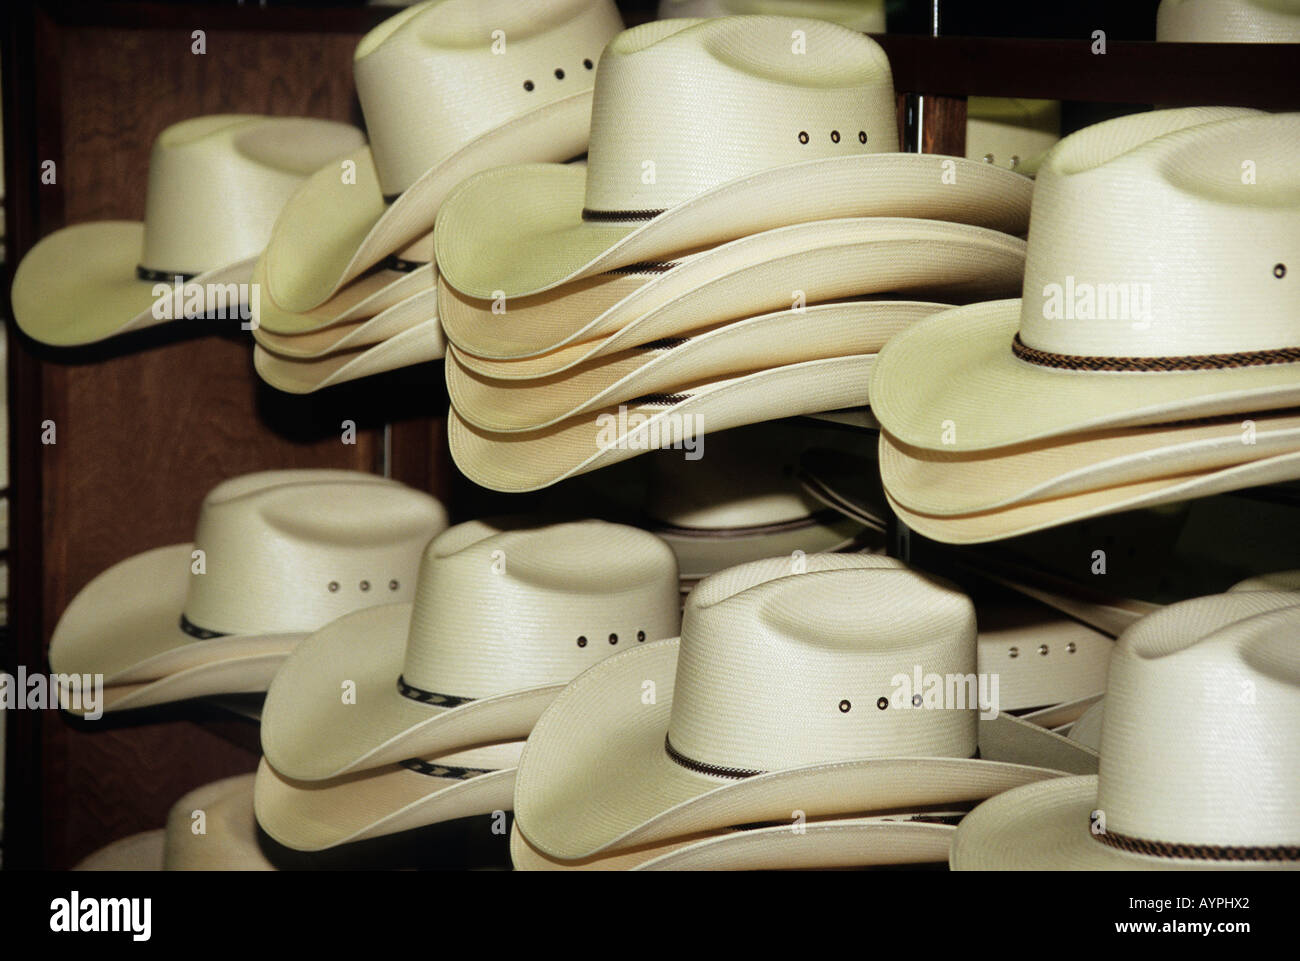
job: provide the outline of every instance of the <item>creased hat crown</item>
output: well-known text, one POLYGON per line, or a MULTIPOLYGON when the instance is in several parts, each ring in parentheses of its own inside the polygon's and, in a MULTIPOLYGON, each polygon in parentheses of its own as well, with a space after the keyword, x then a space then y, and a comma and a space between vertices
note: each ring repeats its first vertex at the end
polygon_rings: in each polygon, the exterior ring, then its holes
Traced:
POLYGON ((687 599, 668 736, 671 754, 704 770, 751 773, 872 756, 973 756, 976 749, 977 710, 914 707, 911 689, 918 667, 922 676, 973 676, 977 657, 974 607, 964 594, 884 556, 853 554, 815 554, 800 558, 776 558, 729 569, 705 579, 687 599))
POLYGON ((532 687, 566 682, 600 659, 641 643, 676 636, 680 622, 680 596, 676 559, 666 542, 640 529, 601 521, 587 520, 527 527, 524 521, 475 521, 453 527, 429 545, 422 564, 408 640, 403 680, 418 689, 446 695, 476 698, 532 687))
POLYGON ((269 471, 235 478, 214 488, 203 502, 195 536, 195 549, 203 551, 202 574, 192 568, 184 616, 198 630, 224 634, 284 633, 314 630, 345 613, 377 604, 410 601, 415 593, 414 573, 426 544, 446 526, 446 514, 438 500, 401 484, 356 471, 269 471))
POLYGON ((1300 846, 1300 667, 1300 606, 1294 592, 1257 591, 1204 597, 1172 605, 1141 620, 1120 637, 1111 660, 1101 741, 1097 808, 1104 816, 1104 830, 1113 840, 1135 842, 1138 850, 1179 846, 1244 847, 1300 846))
POLYGON ((718 185, 771 168, 807 161, 898 149, 895 96, 888 58, 873 40, 847 28, 813 19, 756 16, 656 21, 623 32, 608 47, 598 72, 594 98, 584 218, 608 221, 645 219, 718 185))
MULTIPOLYGON (((1300 345, 1300 169, 1300 114, 1269 115, 1235 108, 1191 108, 1134 115, 1098 124, 1070 136, 1053 149, 1039 172, 1031 215, 1019 338, 1029 348, 1049 354, 1049 365, 1086 366, 1068 358, 1168 358, 1177 370, 1192 364, 1219 366, 1284 362, 1300 345)), ((1161 365, 1134 363, 1109 369, 1162 369, 1161 365)))
POLYGON ((479 136, 515 118, 591 89, 602 48, 624 26, 613 0, 430 0, 413 6, 382 23, 361 40, 354 58, 354 78, 368 131, 381 188, 386 196, 401 193, 427 170, 479 136))
POLYGON ((280 210, 308 175, 366 142, 360 131, 347 124, 304 118, 276 118, 247 115, 211 115, 186 120, 165 129, 156 140, 150 158, 141 267, 162 274, 196 274, 252 258, 264 248, 280 210))

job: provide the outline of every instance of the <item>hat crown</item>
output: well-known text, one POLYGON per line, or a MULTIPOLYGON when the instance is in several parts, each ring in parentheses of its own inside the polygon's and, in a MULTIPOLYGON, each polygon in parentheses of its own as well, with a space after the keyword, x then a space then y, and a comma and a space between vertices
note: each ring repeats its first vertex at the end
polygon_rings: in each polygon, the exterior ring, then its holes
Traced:
POLYGON ((1157 12, 1156 37, 1157 41, 1200 42, 1300 42, 1300 4, 1294 0, 1162 0, 1157 12))
POLYGON ((154 142, 149 166, 141 267, 167 274, 196 274, 252 258, 264 248, 280 210, 308 175, 366 142, 361 132, 348 124, 305 118, 276 118, 247 115, 212 115, 189 119, 166 128, 154 142))
POLYGON ((1295 736, 1300 724, 1300 608, 1296 593, 1258 591, 1203 597, 1170 606, 1139 621, 1121 636, 1112 655, 1102 730, 1097 808, 1104 813, 1107 834, 1168 845, 1256 846, 1300 845, 1300 743, 1295 736))
POLYGON ((411 601, 415 592, 415 576, 422 552, 431 538, 446 527, 446 514, 438 500, 396 482, 354 471, 268 471, 240 477, 215 487, 201 507, 194 545, 204 552, 201 574, 193 566, 183 616, 198 629, 225 634, 311 632, 344 614, 377 604, 411 601))
POLYGON ((656 21, 623 32, 608 47, 598 72, 594 97, 585 204, 587 219, 635 221, 680 203, 728 181, 792 163, 898 149, 896 104, 890 67, 883 50, 868 37, 835 24, 812 19, 756 16, 656 21))
POLYGON ((493 522, 475 521, 453 527, 430 544, 421 565, 402 679, 419 690, 456 697, 478 698, 538 686, 565 683, 599 660, 644 642, 676 636, 680 625, 680 595, 675 555, 664 541, 638 528, 592 520, 533 526, 507 520, 493 522))
MULTIPOLYGON (((360 40, 354 60, 354 76, 381 188, 386 197, 402 192, 432 167, 483 134, 525 114, 591 90, 601 50, 624 25, 612 0, 539 0, 525 4, 512 0, 427 0, 388 19, 360 40)), ((581 153, 584 145, 574 145, 573 154, 581 153)))
POLYGON ((1073 357, 1140 358, 1238 354, 1300 347, 1300 171, 1300 114, 1272 115, 1232 108, 1190 108, 1134 115, 1099 124, 1069 136, 1052 150, 1039 172, 1031 214, 1019 338, 1031 349, 1073 357))
POLYGON ((763 772, 817 763, 881 756, 974 756, 977 744, 977 714, 974 703, 967 709, 913 707, 914 677, 974 676, 976 659, 975 614, 969 598, 954 589, 903 567, 898 561, 877 555, 813 554, 800 559, 774 558, 730 569, 703 580, 688 599, 684 616, 668 736, 672 752, 707 771, 763 772))

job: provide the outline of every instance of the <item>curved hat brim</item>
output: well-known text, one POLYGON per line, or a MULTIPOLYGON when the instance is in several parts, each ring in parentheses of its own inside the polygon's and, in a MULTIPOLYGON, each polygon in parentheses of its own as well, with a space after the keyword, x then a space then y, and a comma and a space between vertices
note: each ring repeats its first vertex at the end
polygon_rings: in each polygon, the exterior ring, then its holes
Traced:
POLYGON ((1078 372, 1053 369, 1021 361, 1012 353, 1012 341, 1020 326, 1020 299, 964 306, 929 317, 892 341, 883 351, 871 385, 873 410, 885 429, 907 445, 956 453, 1017 445, 1075 432, 1237 414, 1300 406, 1300 363, 1229 369, 1165 373, 1078 372), (953 422, 952 444, 943 443, 943 422, 953 422))
MULTIPOLYGON (((543 854, 565 860, 587 858, 605 852, 737 825, 788 820, 799 809, 811 817, 901 810, 982 799, 1023 784, 1060 776, 1060 771, 1012 762, 958 758, 899 757, 810 765, 731 782, 695 772, 675 763, 663 749, 670 716, 679 640, 671 639, 636 648, 595 665, 570 683, 538 721, 524 749, 516 781, 515 810, 521 834, 543 854), (655 682, 655 703, 642 702, 647 680, 655 682)), ((1033 728, 1035 738, 1066 744, 1065 740, 1033 728)), ((1089 767, 1089 752, 1077 751, 1077 759, 1089 767)), ((1038 750, 1026 740, 1024 750, 1038 750)))
POLYGON ((446 200, 435 230, 435 255, 450 284, 468 296, 488 300, 498 291, 507 298, 529 296, 596 274, 792 224, 852 217, 911 217, 968 223, 1019 235, 1027 230, 1032 182, 1018 174, 973 161, 930 155, 881 153, 803 162, 767 170, 715 187, 641 224, 583 222, 587 169, 537 164, 488 170, 460 185, 446 200), (956 175, 945 179, 945 168, 956 175))
POLYGON ((354 162, 355 182, 345 183, 339 166, 331 165, 308 178, 280 215, 267 248, 269 286, 274 300, 288 311, 304 312, 320 306, 356 277, 430 230, 448 193, 472 174, 506 164, 545 161, 562 162, 586 152, 590 129, 592 93, 590 89, 524 114, 486 132, 430 168, 390 204, 386 205, 369 146, 349 157, 354 162))
POLYGON ((464 780, 431 776, 398 767, 363 772, 324 782, 295 782, 277 773, 264 758, 258 768, 254 793, 254 804, 258 823, 275 841, 297 851, 321 851, 351 842, 398 833, 441 822, 512 808, 515 768, 497 770, 464 780))
POLYGON ((829 519, 813 515, 796 524, 774 525, 768 528, 733 530, 715 530, 656 527, 651 531, 670 545, 677 558, 680 577, 684 580, 695 580, 724 569, 764 558, 792 555, 797 550, 807 554, 832 552, 851 547, 865 531, 861 525, 847 518, 829 519))
POLYGON ((883 217, 846 219, 788 226, 745 237, 649 270, 644 280, 612 273, 530 299, 505 303, 504 310, 493 311, 499 302, 468 300, 447 283, 441 284, 440 315, 449 340, 466 353, 493 360, 537 360, 530 376, 561 371, 554 358, 541 359, 570 345, 589 345, 565 361, 573 363, 728 320, 813 303, 885 293, 960 302, 990 299, 1020 289, 1025 247, 1023 240, 983 228, 931 220, 883 217))
POLYGON ((271 685, 262 711, 261 742, 267 761, 283 776, 296 781, 321 781, 415 757, 439 757, 471 746, 526 738, 536 719, 563 685, 534 688, 474 700, 453 708, 436 707, 401 695, 396 685, 403 668, 412 604, 393 604, 359 611, 334 621, 302 642, 282 665, 271 685), (344 703, 341 695, 345 681, 355 685, 355 703, 344 703))
POLYGON ((164 869, 165 832, 162 828, 134 834, 118 840, 94 852, 73 867, 72 871, 160 871, 164 869))
MULTIPOLYGON (((174 282, 140 280, 136 274, 144 239, 144 225, 138 222, 106 221, 67 226, 42 239, 21 261, 15 273, 11 295, 14 320, 25 333, 41 343, 61 347, 85 345, 182 317, 154 317, 155 287, 162 282, 170 291, 174 282)), ((186 287, 249 283, 253 262, 252 258, 203 272, 185 282, 186 287)), ((239 308, 240 303, 226 304, 227 309, 239 308)))
POLYGON ((443 358, 447 349, 440 325, 434 317, 367 347, 313 359, 294 360, 276 355, 259 344, 254 346, 254 366, 259 378, 279 390, 297 394, 310 393, 343 383, 443 358))
POLYGON ((429 286, 365 319, 353 320, 298 334, 278 334, 259 327, 252 333, 256 344, 276 356, 294 360, 316 360, 377 345, 410 329, 438 319, 436 286, 429 286))
POLYGON ((686 337, 662 341, 605 357, 594 358, 561 374, 530 380, 494 380, 467 369, 454 351, 445 368, 449 395, 460 416, 478 429, 501 432, 525 431, 546 428, 570 417, 649 394, 669 393, 678 386, 798 362, 879 351, 888 339, 916 320, 945 308, 936 304, 899 301, 871 301, 815 306, 772 313, 728 323, 686 337))
POLYGON ((205 870, 238 871, 267 871, 276 869, 261 850, 254 812, 254 773, 227 778, 201 787, 181 798, 169 811, 163 854, 163 869, 170 871, 205 870), (194 811, 203 811, 204 834, 194 833, 194 811))
POLYGON ((449 445, 456 465, 469 479, 489 489, 506 492, 527 492, 627 459, 649 450, 683 442, 698 443, 703 434, 769 420, 866 404, 866 386, 875 354, 808 361, 713 382, 681 386, 674 394, 575 417, 541 430, 509 433, 485 432, 471 426, 453 409, 448 418, 449 445))
POLYGON ((1292 452, 1222 469, 1186 473, 1181 475, 1120 485, 1072 495, 1012 506, 1004 509, 952 516, 935 516, 913 512, 887 493, 891 507, 913 530, 939 542, 959 544, 979 543, 1019 536, 1089 518, 1198 498, 1300 478, 1300 452, 1292 452))
MULTIPOLYGON (((102 709, 107 713, 147 707, 210 696, 259 693, 267 690, 277 670, 292 649, 306 634, 248 637, 246 649, 260 650, 264 653, 241 656, 232 653, 219 659, 178 670, 158 679, 140 683, 115 685, 105 688, 102 709)), ((74 714, 85 714, 84 709, 70 710, 74 714)))

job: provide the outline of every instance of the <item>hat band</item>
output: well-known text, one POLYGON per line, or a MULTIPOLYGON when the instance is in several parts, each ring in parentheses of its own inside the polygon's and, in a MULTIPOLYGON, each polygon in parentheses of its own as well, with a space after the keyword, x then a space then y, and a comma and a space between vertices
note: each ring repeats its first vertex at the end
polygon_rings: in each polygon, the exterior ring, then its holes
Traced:
POLYGON ((473 697, 463 697, 428 691, 414 686, 405 681, 404 676, 398 676, 397 685, 399 693, 403 696, 417 701, 421 703, 451 708, 475 701, 473 697))
POLYGON ((190 273, 179 271, 170 271, 157 270, 140 265, 136 266, 136 275, 139 280, 151 282, 172 282, 179 278, 181 282, 186 282, 198 276, 198 273, 190 273))
POLYGON ((179 625, 181 630, 186 634, 197 639, 204 640, 208 640, 229 635, 225 632, 215 631, 196 625, 192 622, 182 613, 180 617, 179 625))
POLYGON ((1227 846, 1161 842, 1142 839, 1108 831, 1092 835, 1104 844, 1126 852, 1170 859, 1193 860, 1268 862, 1291 862, 1300 861, 1300 846, 1227 846))
POLYGON ((394 254, 385 258, 380 264, 381 269, 405 273, 410 273, 424 267, 428 266, 428 262, 423 262, 401 258, 394 254))
POLYGON ((399 766, 418 774, 445 779, 461 780, 465 781, 486 774, 495 773, 497 769, 486 769, 459 767, 440 764, 419 759, 409 759, 399 762, 399 766))
POLYGON ((763 771, 718 766, 699 761, 683 754, 673 747, 667 734, 664 742, 666 752, 671 760, 688 770, 698 773, 736 780, 741 780, 768 773, 763 771))
POLYGON ((1121 357, 1070 355, 1042 351, 1024 344, 1017 332, 1012 344, 1013 352, 1017 358, 1030 363, 1055 369, 1101 372, 1162 372, 1212 370, 1262 366, 1300 362, 1300 347, 1233 353, 1160 357, 1121 357))
POLYGON ((581 217, 584 222, 603 223, 636 222, 642 222, 651 220, 665 213, 665 209, 615 210, 604 210, 588 208, 583 208, 581 217))
POLYGON ((680 265, 676 262, 667 261, 661 262, 647 261, 610 269, 606 273, 612 275, 635 275, 642 274, 663 275, 680 265))

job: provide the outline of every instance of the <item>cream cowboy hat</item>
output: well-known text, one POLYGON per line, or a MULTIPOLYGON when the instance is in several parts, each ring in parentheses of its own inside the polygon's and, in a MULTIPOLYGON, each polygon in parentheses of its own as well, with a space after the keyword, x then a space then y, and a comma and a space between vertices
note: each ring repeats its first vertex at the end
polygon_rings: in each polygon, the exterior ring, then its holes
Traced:
POLYGON ((884 0, 660 0, 657 19, 692 17, 710 17, 736 15, 774 15, 807 17, 830 21, 863 33, 884 33, 886 28, 885 5, 884 0))
POLYGON ((1175 604, 1137 624, 1119 640, 1112 662, 1101 741, 1099 774, 1018 789, 978 806, 958 827, 950 859, 953 869, 1038 869, 1150 870, 1300 867, 1300 752, 1293 734, 1300 719, 1300 615, 1295 593, 1246 592, 1211 596, 1175 604))
POLYGON ((444 358, 446 345, 441 328, 436 319, 418 323, 370 346, 334 353, 315 358, 296 359, 280 355, 256 343, 254 349, 254 368, 262 380, 279 390, 297 394, 310 393, 343 383, 444 358))
POLYGON ((1157 12, 1156 39, 1162 41, 1214 43, 1235 42, 1269 42, 1300 43, 1300 4, 1294 0, 1162 0, 1157 12))
POLYGON ((1300 299, 1292 288, 1300 274, 1300 182, 1293 159, 1300 150, 1300 114, 1269 115, 1231 108, 1188 108, 1131 115, 1083 129, 1056 146, 1038 173, 1022 300, 968 306, 934 316, 898 336, 883 350, 871 387, 872 408, 885 429, 906 445, 962 453, 1019 444, 1081 431, 1300 406, 1300 299))
POLYGON ((353 126, 324 120, 237 115, 209 115, 186 120, 166 128, 156 140, 150 157, 144 222, 106 221, 67 226, 42 239, 22 260, 15 273, 11 295, 15 322, 33 339, 56 346, 82 345, 175 319, 237 309, 250 300, 249 282, 254 262, 268 240, 277 213, 308 175, 364 143, 365 137, 353 126))
POLYGON ((469 300, 441 280, 439 290, 440 319, 447 337, 459 350, 467 366, 489 376, 520 378, 556 374, 588 359, 732 319, 818 302, 874 294, 923 293, 961 301, 994 299, 1016 289, 1023 275, 1024 241, 1002 233, 968 225, 903 218, 863 217, 792 225, 748 236, 668 263, 648 264, 591 278, 540 295, 511 302, 469 300))
POLYGON ((511 809, 516 765, 523 746, 522 740, 481 746, 429 760, 413 759, 324 781, 295 781, 280 774, 263 758, 256 775, 255 806, 258 823, 275 841, 297 851, 320 851, 348 843, 402 832, 445 821, 511 809))
POLYGON ((435 226, 435 257, 448 284, 468 297, 484 300, 530 296, 580 279, 791 224, 862 216, 902 216, 969 223, 1015 234, 1024 233, 1032 184, 1017 174, 963 159, 898 153, 897 108, 890 67, 882 48, 864 35, 825 21, 774 17, 655 21, 624 32, 611 42, 601 63, 592 110, 590 151, 585 171, 552 164, 504 167, 470 177, 446 198, 435 226))
POLYGON ((1060 101, 1011 98, 971 97, 967 99, 966 157, 1007 168, 1031 176, 1036 172, 1046 152, 1060 140, 1060 101))
POLYGON ((650 394, 669 393, 681 385, 794 363, 838 356, 879 352, 889 338, 916 321, 945 308, 938 304, 906 301, 861 301, 797 308, 724 323, 687 336, 661 340, 585 362, 562 373, 546 378, 501 380, 480 375, 462 365, 454 352, 445 365, 448 394, 459 416, 478 429, 513 433, 550 427, 566 419, 650 394))
POLYGON ((690 457, 702 456, 705 433, 797 415, 866 404, 866 387, 875 353, 801 362, 722 379, 680 385, 670 394, 651 395, 594 413, 582 414, 541 430, 505 433, 483 431, 466 423, 454 407, 448 418, 449 445, 456 465, 471 481, 495 491, 518 492, 538 490, 568 478, 613 464, 653 449, 679 447, 690 457))
POLYGON ((1105 690, 1108 664, 1114 641, 1109 635, 1054 612, 1040 603, 977 604, 978 635, 977 666, 980 675, 998 675, 1000 710, 1015 711, 1058 704, 1105 690))
POLYGON ((182 871, 186 870, 267 871, 277 869, 260 847, 253 811, 253 774, 247 774, 224 779, 201 787, 182 797, 170 810, 165 828, 136 834, 113 843, 89 856, 73 869, 79 871, 182 871))
POLYGON ((549 857, 568 860, 735 825, 788 820, 796 809, 811 817, 887 811, 974 800, 1070 770, 1091 771, 1096 757, 1055 735, 1002 714, 981 723, 976 706, 929 710, 919 691, 913 701, 910 679, 917 670, 932 677, 975 676, 975 615, 968 598, 885 557, 824 553, 801 559, 777 558, 723 571, 701 582, 687 600, 682 637, 645 645, 594 666, 567 687, 538 720, 525 747, 516 781, 515 812, 520 831, 530 844, 549 857))
POLYGON ((336 470, 292 470, 255 473, 222 482, 207 495, 200 512, 194 542, 154 549, 126 559, 97 576, 73 598, 54 629, 49 650, 50 667, 57 673, 104 675, 106 710, 120 710, 207 695, 262 691, 289 650, 312 631, 344 613, 377 604, 405 601, 414 596, 419 557, 428 541, 446 527, 446 512, 434 498, 376 475, 336 470))
POLYGON ((651 534, 629 527, 594 520, 528 527, 518 522, 472 522, 451 528, 428 545, 413 604, 386 605, 342 619, 317 632, 294 652, 276 675, 263 708, 261 738, 266 761, 282 776, 301 781, 321 781, 414 758, 435 758, 484 744, 523 738, 560 688, 585 667, 622 649, 675 634, 680 612, 676 564, 669 548, 651 534), (345 704, 337 693, 345 680, 355 684, 356 704, 345 704))
POLYGON ((606 43, 623 27, 613 0, 540 0, 524 5, 511 0, 431 0, 410 7, 385 21, 361 40, 354 59, 354 78, 372 145, 351 155, 350 183, 335 168, 309 180, 279 218, 265 254, 267 293, 283 310, 302 313, 320 307, 349 283, 430 231, 446 193, 470 174, 506 163, 567 160, 587 150, 595 66, 606 43))

